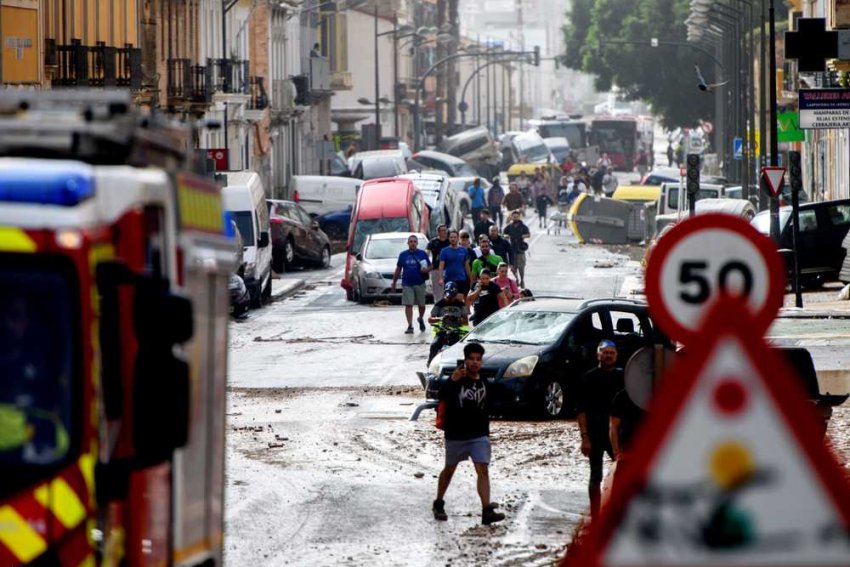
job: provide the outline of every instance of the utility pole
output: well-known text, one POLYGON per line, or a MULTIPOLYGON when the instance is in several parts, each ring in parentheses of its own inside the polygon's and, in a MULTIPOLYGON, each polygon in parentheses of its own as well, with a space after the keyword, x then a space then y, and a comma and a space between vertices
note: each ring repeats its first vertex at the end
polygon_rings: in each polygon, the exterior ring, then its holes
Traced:
MULTIPOLYGON (((770 74, 766 63, 768 59, 767 37, 767 21, 768 17, 767 6, 767 0, 761 0, 762 16, 762 20, 760 38, 760 74, 761 84, 760 93, 759 132, 760 136, 759 145, 759 167, 766 165, 766 147, 768 139, 767 132, 768 94, 768 82, 770 74)), ((763 181, 759 174, 759 210, 765 210, 768 206, 767 195, 763 181)))
MULTIPOLYGON (((519 129, 523 130, 524 112, 524 102, 525 80, 524 60, 521 59, 519 64, 520 68, 518 84, 519 94, 519 129)), ((516 0, 516 2, 518 17, 520 48, 520 52, 525 52, 524 23, 523 0, 516 0)))
POLYGON ((378 3, 376 2, 374 10, 374 59, 375 71, 374 75, 375 87, 375 98, 374 102, 375 106, 375 137, 374 150, 380 149, 381 127, 380 117, 379 74, 379 20, 378 3))
MULTIPOLYGON (((770 115, 770 158, 771 166, 778 166, 778 161, 777 110, 776 89, 776 57, 775 34, 775 17, 774 0, 770 0, 769 15, 770 41, 770 115)), ((771 237, 778 244, 780 235, 779 216, 779 195, 775 197, 771 196, 770 201, 770 213, 771 221, 770 225, 771 237)))

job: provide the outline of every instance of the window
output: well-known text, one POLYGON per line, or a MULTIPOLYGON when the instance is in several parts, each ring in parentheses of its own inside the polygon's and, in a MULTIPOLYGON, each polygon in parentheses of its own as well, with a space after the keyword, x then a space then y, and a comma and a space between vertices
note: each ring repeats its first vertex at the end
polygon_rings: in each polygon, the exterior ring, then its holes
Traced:
POLYGON ((70 445, 76 437, 74 430, 75 401, 79 399, 79 375, 78 314, 74 306, 78 305, 77 286, 72 269, 32 259, 19 260, 2 256, 0 274, 0 385, 0 420, 3 424, 0 462, 5 466, 40 466, 53 465, 63 461, 71 450, 70 445))
POLYGON ((320 14, 320 40, 321 52, 323 56, 328 57, 331 72, 344 72, 348 71, 347 57, 347 14, 338 12, 326 12, 320 14))
POLYGON ((827 208, 827 214, 834 226, 840 226, 850 224, 850 205, 835 205, 827 208))
POLYGON ((817 226, 816 212, 813 208, 809 210, 803 210, 799 211, 799 227, 801 233, 813 231, 817 230, 818 224, 817 226))
POLYGON ((233 213, 233 219, 236 223, 245 246, 253 246, 255 241, 253 217, 250 211, 237 211, 233 213))
POLYGON ((640 317, 634 313, 622 311, 610 311, 614 333, 615 341, 619 337, 633 337, 635 336, 646 337, 650 329, 645 329, 642 321, 640 317))

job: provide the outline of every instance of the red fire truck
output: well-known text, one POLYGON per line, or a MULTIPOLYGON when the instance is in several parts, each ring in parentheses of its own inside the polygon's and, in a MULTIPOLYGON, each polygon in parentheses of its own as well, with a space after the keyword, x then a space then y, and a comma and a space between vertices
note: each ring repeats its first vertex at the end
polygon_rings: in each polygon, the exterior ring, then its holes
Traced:
POLYGON ((227 280, 233 261, 234 241, 226 234, 218 187, 212 180, 192 171, 191 128, 133 110, 128 94, 108 92, 0 91, 0 480, 0 566, 222 565, 226 359, 228 311, 227 280))

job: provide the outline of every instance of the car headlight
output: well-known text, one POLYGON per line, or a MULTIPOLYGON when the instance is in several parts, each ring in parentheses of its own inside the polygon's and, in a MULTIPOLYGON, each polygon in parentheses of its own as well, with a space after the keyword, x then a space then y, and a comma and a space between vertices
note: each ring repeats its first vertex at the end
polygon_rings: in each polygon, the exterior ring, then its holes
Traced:
POLYGON ((378 272, 366 272, 365 277, 369 279, 381 279, 382 277, 380 273, 378 272))
POLYGON ((510 364, 503 375, 504 378, 518 378, 531 376, 535 368, 539 358, 538 355, 531 355, 519 359, 510 364))
POLYGON ((438 375, 440 371, 441 359, 442 354, 437 354, 432 360, 428 368, 429 373, 436 375, 438 375))

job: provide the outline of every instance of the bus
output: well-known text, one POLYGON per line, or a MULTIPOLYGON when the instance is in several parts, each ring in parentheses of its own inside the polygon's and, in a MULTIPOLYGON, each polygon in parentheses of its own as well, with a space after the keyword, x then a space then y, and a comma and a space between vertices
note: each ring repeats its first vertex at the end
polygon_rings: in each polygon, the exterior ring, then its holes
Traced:
POLYGON ((639 120, 632 116, 601 116, 592 119, 590 126, 591 131, 590 135, 593 144, 597 146, 599 154, 607 153, 613 167, 619 170, 632 171, 637 162, 638 155, 642 148, 640 137, 639 120))

